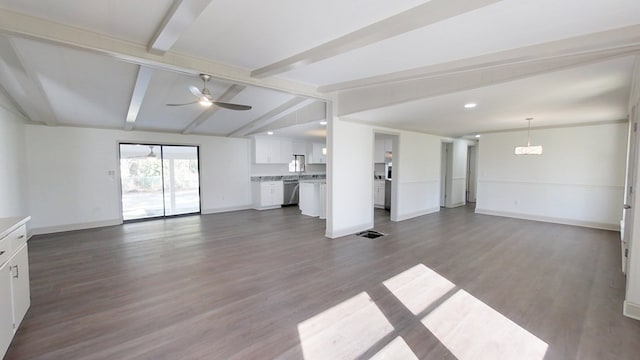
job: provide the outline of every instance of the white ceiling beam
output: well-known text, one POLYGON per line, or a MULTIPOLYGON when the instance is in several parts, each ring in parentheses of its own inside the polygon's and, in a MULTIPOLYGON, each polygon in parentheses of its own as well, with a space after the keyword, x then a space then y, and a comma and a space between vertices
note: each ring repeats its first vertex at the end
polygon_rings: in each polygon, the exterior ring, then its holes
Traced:
POLYGON ((251 77, 247 70, 184 55, 172 52, 168 52, 161 56, 147 51, 146 45, 126 41, 61 24, 0 8, 0 33, 31 39, 62 46, 89 51, 109 56, 120 60, 165 70, 187 74, 196 75, 203 73, 210 74, 217 79, 229 82, 268 88, 306 97, 318 99, 325 99, 325 95, 317 92, 315 87, 280 78, 258 79, 251 77))
POLYGON ((519 63, 534 63, 541 60, 548 60, 556 58, 562 59, 572 55, 579 55, 623 48, 640 44, 640 24, 616 29, 585 35, 500 52, 407 70, 318 87, 318 91, 326 93, 404 81, 413 79, 447 75, 475 70, 509 65, 519 63))
POLYGON ((11 40, 5 37, 0 36, 0 79, 5 90, 13 95, 12 99, 31 121, 44 123, 50 126, 56 126, 58 121, 48 98, 45 93, 41 83, 29 65, 21 56, 17 51, 11 40))
POLYGON ((142 103, 147 91, 154 69, 140 65, 138 71, 128 110, 124 128, 126 130, 132 130, 139 113, 142 103))
MULTIPOLYGON (((182 134, 190 134, 200 125, 208 119, 210 119, 212 115, 220 109, 218 106, 212 105, 205 110, 197 117, 183 130, 182 134)), ((245 86, 235 84, 231 86, 219 97, 215 100, 222 102, 229 102, 246 88, 245 86)))
POLYGON ((534 63, 517 63, 496 67, 480 69, 431 77, 421 78, 337 92, 338 106, 337 116, 346 116, 360 112, 404 103, 416 100, 484 87, 569 68, 598 62, 608 59, 636 54, 640 49, 640 45, 617 49, 550 59, 541 60, 534 63))
POLYGON ((327 118, 326 113, 326 103, 323 101, 315 101, 293 112, 275 119, 273 122, 260 128, 254 130, 247 134, 247 136, 265 132, 269 130, 276 130, 293 126, 305 124, 312 122, 318 122, 327 118))
POLYGON ((266 113, 245 125, 226 135, 229 137, 242 137, 258 128, 265 126, 276 120, 280 117, 289 113, 293 112, 309 103, 315 100, 307 99, 300 97, 295 97, 290 100, 270 111, 266 113))
POLYGON ((279 74, 354 50, 410 31, 430 25, 497 2, 502 0, 432 0, 425 3, 370 25, 308 50, 274 63, 252 71, 251 76, 258 78, 263 78, 279 74))
POLYGON ((211 2, 211 0, 175 0, 172 6, 164 18, 162 22, 156 31, 152 39, 148 45, 148 50, 155 54, 162 55, 170 49, 185 31, 198 17, 211 2))

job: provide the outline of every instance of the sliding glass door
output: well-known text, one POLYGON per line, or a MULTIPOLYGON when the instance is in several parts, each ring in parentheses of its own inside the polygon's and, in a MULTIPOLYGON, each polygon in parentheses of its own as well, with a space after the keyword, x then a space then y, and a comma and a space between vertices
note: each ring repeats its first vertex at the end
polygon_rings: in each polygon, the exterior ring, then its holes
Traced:
POLYGON ((124 221, 199 213, 200 205, 198 147, 194 146, 153 145, 141 144, 120 144, 120 168, 122 192, 122 205, 123 217, 124 221))

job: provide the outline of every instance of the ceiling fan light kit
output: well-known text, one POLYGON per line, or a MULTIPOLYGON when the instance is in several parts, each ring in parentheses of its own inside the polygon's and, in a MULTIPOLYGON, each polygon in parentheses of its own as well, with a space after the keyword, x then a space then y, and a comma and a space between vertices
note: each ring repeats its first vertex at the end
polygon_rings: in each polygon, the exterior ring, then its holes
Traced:
POLYGON ((527 118, 528 123, 527 138, 527 146, 525 146, 515 147, 515 155, 541 155, 543 150, 541 145, 531 145, 530 138, 530 132, 531 120, 533 120, 533 118, 527 118))
POLYGON ((193 85, 189 86, 189 91, 198 99, 191 102, 186 103, 174 104, 165 104, 168 106, 178 106, 189 105, 199 103, 201 106, 208 107, 214 104, 218 107, 233 110, 243 111, 245 110, 249 110, 253 107, 247 105, 243 105, 223 102, 217 101, 213 98, 209 89, 208 88, 208 82, 211 78, 211 75, 205 74, 200 74, 200 77, 203 81, 203 86, 202 91, 193 85))

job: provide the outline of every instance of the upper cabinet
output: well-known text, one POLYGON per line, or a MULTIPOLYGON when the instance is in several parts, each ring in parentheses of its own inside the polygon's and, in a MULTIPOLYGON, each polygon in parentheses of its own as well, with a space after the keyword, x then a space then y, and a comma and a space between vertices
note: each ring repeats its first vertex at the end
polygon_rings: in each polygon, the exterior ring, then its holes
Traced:
POLYGON ((309 149, 307 163, 312 164, 326 164, 326 145, 323 143, 312 143, 309 149))
POLYGON ((256 164, 288 164, 291 160, 294 152, 293 147, 293 141, 289 139, 277 138, 272 138, 254 137, 254 158, 256 164))
POLYGON ((390 159, 385 159, 386 154, 392 152, 392 139, 376 139, 374 143, 374 163, 384 163, 390 159))
POLYGON ((307 164, 326 164, 326 145, 319 142, 315 143, 306 142, 302 140, 295 140, 283 138, 269 137, 255 137, 253 141, 254 157, 254 163, 259 164, 289 164, 292 159, 292 155, 306 155, 305 159, 307 164))

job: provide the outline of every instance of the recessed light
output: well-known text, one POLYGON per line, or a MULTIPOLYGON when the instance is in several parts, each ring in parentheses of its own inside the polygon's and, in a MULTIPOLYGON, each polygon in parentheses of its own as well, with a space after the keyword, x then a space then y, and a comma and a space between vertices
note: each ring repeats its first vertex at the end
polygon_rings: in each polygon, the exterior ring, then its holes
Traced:
POLYGON ((327 121, 323 120, 324 121, 320 121, 320 125, 327 125, 327 121))
POLYGON ((464 108, 470 109, 471 108, 475 108, 477 105, 477 103, 466 103, 464 106, 464 108))
POLYGON ((267 133, 268 135, 272 135, 275 133, 272 131, 268 131, 267 133))
POLYGON ((475 138, 480 138, 481 136, 482 135, 479 134, 475 135, 475 138))

